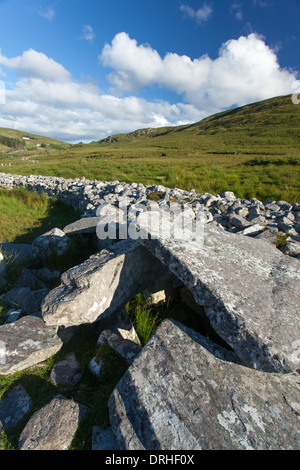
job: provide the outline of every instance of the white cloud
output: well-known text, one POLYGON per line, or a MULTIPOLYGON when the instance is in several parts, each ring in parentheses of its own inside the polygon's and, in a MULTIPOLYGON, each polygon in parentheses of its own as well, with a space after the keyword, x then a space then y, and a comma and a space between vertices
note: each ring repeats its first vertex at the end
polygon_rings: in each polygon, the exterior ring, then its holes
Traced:
POLYGON ((263 38, 254 33, 236 39, 232 39, 223 44, 219 52, 219 56, 214 60, 206 55, 194 60, 187 56, 181 56, 175 53, 167 53, 164 58, 148 45, 139 45, 124 32, 116 35, 111 44, 106 44, 99 58, 104 65, 115 70, 108 76, 114 92, 124 93, 148 86, 158 85, 182 95, 185 101, 208 113, 213 112, 235 105, 240 105, 282 94, 287 94, 291 92, 291 85, 295 78, 295 74, 285 69, 281 69, 275 52, 264 42, 263 38))
POLYGON ((78 39, 81 39, 92 42, 94 40, 95 36, 95 34, 91 25, 84 25, 83 29, 83 33, 81 37, 78 39))
POLYGON ((44 9, 40 9, 38 12, 39 15, 44 18, 49 20, 51 22, 53 19, 55 15, 55 12, 53 8, 51 7, 47 7, 44 9))
POLYGON ((175 53, 168 53, 163 57, 149 45, 140 45, 125 33, 118 33, 110 45, 106 44, 100 56, 101 63, 113 69, 109 77, 114 91, 104 94, 95 82, 89 80, 78 82, 73 79, 71 73, 59 63, 42 53, 31 49, 16 57, 8 58, 0 52, 0 65, 4 75, 8 68, 16 72, 17 80, 15 84, 6 86, 5 97, 5 104, 1 104, 0 127, 9 127, 52 137, 71 142, 98 140, 114 133, 129 132, 139 128, 175 125, 195 122, 209 115, 236 105, 241 105, 283 94, 293 93, 296 74, 280 68, 275 51, 267 46, 264 39, 253 33, 236 39, 232 39, 223 44, 216 59, 212 59, 206 55, 194 60, 187 56, 181 56, 175 53), (132 92, 148 86, 165 88, 178 94, 178 102, 174 104, 161 100, 148 100, 135 96, 132 92), (130 92, 130 96, 123 95, 130 92))
POLYGON ((183 4, 180 6, 180 10, 188 17, 196 20, 199 24, 204 21, 207 21, 211 15, 212 15, 213 11, 212 7, 204 3, 203 7, 196 10, 189 6, 190 5, 183 4))
POLYGON ((105 137, 113 133, 126 132, 145 127, 156 127, 192 122, 201 119, 204 115, 191 105, 181 104, 171 104, 165 101, 158 101, 152 102, 133 96, 123 98, 101 93, 97 85, 92 81, 76 82, 64 67, 41 53, 31 50, 15 58, 8 58, 0 54, 0 63, 5 67, 15 69, 19 77, 15 85, 6 90, 6 103, 1 105, 0 127, 9 127, 52 137, 71 142, 82 141, 87 142, 105 137))
POLYGON ((56 81, 69 80, 70 74, 62 65, 40 52, 30 49, 26 51, 20 56, 12 58, 8 58, 3 55, 0 48, 0 65, 16 70, 19 74, 34 77, 38 77, 48 81, 56 81))

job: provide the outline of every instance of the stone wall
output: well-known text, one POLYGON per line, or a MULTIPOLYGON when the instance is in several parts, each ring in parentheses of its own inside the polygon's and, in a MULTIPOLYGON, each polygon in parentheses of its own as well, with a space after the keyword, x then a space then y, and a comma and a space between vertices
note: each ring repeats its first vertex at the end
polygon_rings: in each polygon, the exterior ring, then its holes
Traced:
MULTIPOLYGON (((104 361, 98 356, 98 346, 105 344, 117 351, 126 361, 128 368, 110 396, 108 403, 110 426, 104 430, 94 425, 92 448, 102 450, 244 450, 299 450, 299 374, 300 352, 299 310, 300 204, 275 201, 241 200, 231 192, 214 195, 135 183, 105 182, 37 176, 23 176, 0 173, 0 187, 10 189, 22 187, 58 198, 81 212, 82 218, 61 230, 56 228, 36 239, 30 248, 36 258, 53 242, 58 249, 71 233, 94 234, 100 218, 97 209, 105 204, 120 207, 140 204, 149 209, 155 204, 160 208, 169 208, 174 201, 178 203, 187 220, 196 220, 200 213, 205 225, 203 243, 152 236, 139 240, 120 240, 61 274, 59 285, 53 289, 35 288, 48 268, 24 269, 16 283, 2 298, 18 308, 0 328, 0 375, 9 375, 29 368, 60 352, 75 328, 89 323, 99 335, 95 355, 89 365, 90 372, 100 376, 104 361), (150 287, 163 288, 165 283, 188 290, 193 307, 201 320, 203 313, 224 346, 171 319, 163 320, 143 349, 136 339, 137 335, 124 308, 124 303, 136 293, 150 287), (280 252, 275 245, 279 235, 284 236, 285 243, 280 252)), ((61 395, 52 396, 52 400, 32 415, 31 399, 20 384, 11 388, 0 401, 0 432, 13 426, 27 415, 26 424, 19 436, 18 446, 20 450, 62 450, 68 448, 80 423, 91 412, 87 407, 61 395)), ((63 361, 56 358, 49 378, 55 385, 74 386, 80 382, 82 376, 74 352, 64 355, 63 361)))

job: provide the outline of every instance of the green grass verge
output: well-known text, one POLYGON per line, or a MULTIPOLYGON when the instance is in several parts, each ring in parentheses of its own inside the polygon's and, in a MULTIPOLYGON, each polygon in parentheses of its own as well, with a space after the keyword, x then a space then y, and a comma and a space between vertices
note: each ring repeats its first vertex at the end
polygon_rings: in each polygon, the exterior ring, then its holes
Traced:
POLYGON ((34 192, 21 188, 12 190, 0 189, 0 212, 1 216, 0 223, 0 242, 23 243, 31 243, 38 236, 46 232, 55 227, 62 228, 79 218, 80 214, 56 199, 48 199, 45 194, 39 195, 34 192))

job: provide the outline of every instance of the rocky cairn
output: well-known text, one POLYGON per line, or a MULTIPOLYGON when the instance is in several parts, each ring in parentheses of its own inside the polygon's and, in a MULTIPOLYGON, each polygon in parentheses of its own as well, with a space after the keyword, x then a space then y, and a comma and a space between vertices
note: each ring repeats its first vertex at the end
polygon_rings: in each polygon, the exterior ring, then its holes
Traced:
MULTIPOLYGON (((265 449, 299 450, 300 446, 299 422, 300 306, 300 205, 279 201, 240 200, 229 191, 218 196, 132 183, 67 180, 60 178, 0 174, 0 186, 5 188, 24 187, 56 197, 82 212, 82 218, 61 230, 55 228, 37 239, 29 246, 14 246, 1 243, 2 251, 15 250, 22 257, 40 262, 38 269, 24 269, 13 287, 5 284, 5 260, 0 257, 0 277, 4 294, 0 297, 11 306, 4 324, 0 326, 0 375, 10 375, 38 364, 59 352, 75 326, 89 324, 99 331, 98 345, 105 344, 119 353, 129 367, 111 395, 108 403, 111 427, 104 430, 94 425, 92 449, 135 450, 265 449), (163 236, 157 237, 147 228, 149 237, 138 240, 99 240, 95 231, 104 214, 99 212, 99 207, 122 209, 123 205, 148 210, 156 204, 160 211, 176 202, 187 219, 196 221, 199 214, 204 222, 203 240, 178 240, 163 236), (203 315, 221 341, 223 346, 172 319, 164 320, 143 348, 123 306, 138 292, 154 293, 168 291, 188 291, 189 305, 200 319, 203 315), (83 262, 63 273, 47 271, 47 258, 50 252, 60 255, 66 251, 74 234, 93 240, 96 252, 83 262), (57 287, 50 289, 46 287, 48 279, 58 280, 57 287)), ((30 416, 31 401, 23 387, 17 383, 0 400, 0 432, 12 426, 25 416, 30 417, 19 438, 19 449, 67 449, 79 425, 89 414, 87 407, 58 394, 45 406, 30 416)), ((64 359, 54 364, 51 374, 52 383, 74 386, 82 380, 75 354, 69 353, 64 359)), ((101 374, 103 362, 95 355, 88 366, 94 375, 101 374)))

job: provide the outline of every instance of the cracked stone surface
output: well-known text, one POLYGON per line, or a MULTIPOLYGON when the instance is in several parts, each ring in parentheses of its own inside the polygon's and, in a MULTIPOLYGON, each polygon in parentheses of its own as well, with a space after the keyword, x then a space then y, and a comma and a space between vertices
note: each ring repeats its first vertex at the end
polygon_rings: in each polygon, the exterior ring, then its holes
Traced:
POLYGON ((232 354, 215 345, 199 334, 172 320, 165 320, 158 328, 139 356, 130 367, 116 387, 109 400, 110 420, 118 447, 122 450, 294 450, 300 450, 299 416, 300 406, 299 376, 291 374, 266 373, 245 367, 232 361, 232 354))
POLYGON ((177 276, 190 291, 198 304, 203 306, 212 326, 220 337, 224 339, 248 366, 270 372, 291 372, 299 367, 300 309, 300 280, 299 261, 289 256, 284 255, 276 248, 265 242, 225 232, 217 227, 205 225, 204 243, 158 238, 156 239, 141 240, 142 244, 177 276))

